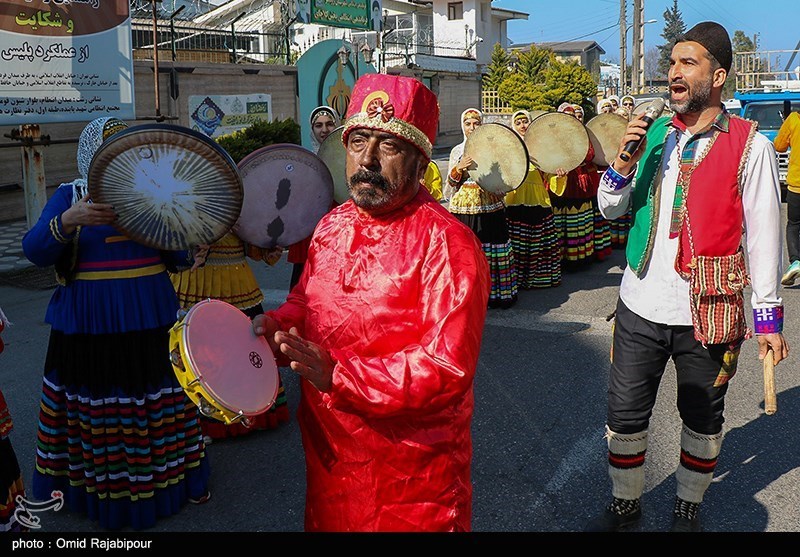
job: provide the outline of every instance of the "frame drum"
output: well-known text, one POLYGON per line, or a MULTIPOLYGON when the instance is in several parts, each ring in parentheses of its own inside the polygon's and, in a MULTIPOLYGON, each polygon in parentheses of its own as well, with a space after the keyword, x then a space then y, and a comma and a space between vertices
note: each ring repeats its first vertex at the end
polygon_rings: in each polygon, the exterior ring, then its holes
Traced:
POLYGON ((346 149, 342 141, 342 133, 345 126, 340 126, 332 131, 322 142, 317 154, 323 160, 330 171, 333 179, 334 189, 333 197, 338 204, 342 204, 350 198, 349 189, 347 185, 346 174, 346 149))
POLYGON ((250 418, 269 410, 275 402, 279 391, 279 372, 272 352, 266 338, 254 335, 251 319, 235 306, 219 300, 208 299, 197 303, 182 315, 170 331, 170 358, 176 377, 189 398, 196 404, 203 415, 230 424, 239 420, 248 427, 250 418))
POLYGON ((558 168, 563 168, 567 172, 576 168, 585 161, 590 145, 589 136, 583 123, 569 113, 551 112, 542 115, 533 120, 525 134, 524 141, 528 149, 531 161, 538 168, 547 173, 555 174, 558 168))
POLYGON ((128 128, 114 135, 98 149, 91 162, 87 180, 89 192, 93 202, 112 204, 119 214, 115 226, 133 240, 160 250, 185 250, 200 244, 212 244, 224 236, 236 221, 241 209, 244 195, 242 182, 236 165, 226 151, 211 139, 189 128, 166 124, 145 124, 128 128))
POLYGON ((523 141, 515 131, 501 123, 487 123, 479 126, 468 136, 464 148, 464 155, 469 155, 474 160, 473 167, 468 169, 469 175, 481 188, 496 194, 503 195, 518 188, 524 181, 528 173, 528 151, 523 141))
POLYGON ((332 208, 334 183, 331 173, 324 161, 310 150, 294 144, 276 144, 260 148, 245 157, 238 163, 244 187, 244 199, 241 212, 233 228, 234 233, 246 242, 262 248, 287 247, 310 236, 321 218, 332 208))
POLYGON ((614 113, 601 113, 592 118, 586 125, 586 129, 592 145, 594 149, 594 157, 592 161, 595 165, 605 167, 609 166, 616 156, 620 146, 620 143, 626 132, 628 121, 625 117, 614 113))

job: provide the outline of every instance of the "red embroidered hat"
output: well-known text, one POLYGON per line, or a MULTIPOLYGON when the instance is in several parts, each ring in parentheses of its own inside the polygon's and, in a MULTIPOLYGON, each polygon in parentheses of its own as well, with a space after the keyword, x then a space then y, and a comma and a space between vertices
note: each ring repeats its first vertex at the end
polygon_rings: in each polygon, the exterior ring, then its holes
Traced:
POLYGON ((418 148, 430 159, 437 131, 439 116, 439 108, 436 96, 423 84, 414 78, 381 74, 368 74, 361 77, 354 86, 342 135, 342 139, 346 146, 349 132, 356 128, 366 128, 386 131, 411 143, 418 148))

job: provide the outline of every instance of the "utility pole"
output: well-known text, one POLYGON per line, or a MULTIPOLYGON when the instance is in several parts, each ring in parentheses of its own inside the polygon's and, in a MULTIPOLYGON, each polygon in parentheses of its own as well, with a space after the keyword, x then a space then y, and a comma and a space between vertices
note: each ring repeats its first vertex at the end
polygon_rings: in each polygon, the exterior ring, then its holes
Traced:
POLYGON ((627 69, 626 65, 627 59, 627 51, 626 47, 627 39, 627 27, 626 14, 627 0, 620 0, 620 76, 619 81, 621 90, 617 92, 619 95, 626 94, 625 87, 627 76, 627 69))
POLYGON ((631 93, 636 94, 641 93, 644 88, 644 0, 634 0, 633 15, 632 65, 631 88, 631 93))

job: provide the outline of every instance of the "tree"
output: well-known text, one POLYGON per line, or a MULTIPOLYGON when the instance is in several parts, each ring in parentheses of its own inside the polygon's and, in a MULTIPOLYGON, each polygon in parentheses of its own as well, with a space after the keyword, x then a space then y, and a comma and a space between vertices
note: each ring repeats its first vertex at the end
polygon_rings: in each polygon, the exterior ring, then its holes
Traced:
POLYGON ((483 76, 482 85, 484 90, 496 91, 502 82, 507 78, 511 71, 511 57, 499 43, 496 43, 493 48, 491 58, 486 75, 483 76))
POLYGON ((678 37, 686 31, 686 26, 682 19, 682 15, 678 7, 678 0, 673 0, 673 7, 667 10, 663 13, 664 21, 664 29, 660 36, 667 41, 664 45, 657 46, 660 53, 658 68, 662 75, 667 75, 670 67, 669 60, 673 46, 676 42, 678 37))
POLYGON ((754 52, 758 49, 755 40, 751 40, 742 30, 736 30, 732 39, 732 48, 734 52, 754 52))
POLYGON ((507 103, 515 110, 553 110, 544 98, 542 87, 536 85, 529 80, 525 75, 520 72, 513 72, 502 82, 498 88, 498 93, 501 100, 507 103))
POLYGON ((554 59, 547 73, 544 94, 544 98, 550 107, 555 108, 563 102, 568 102, 574 104, 580 104, 584 109, 584 114, 591 114, 594 110, 594 105, 586 100, 590 98, 594 99, 597 95, 597 85, 589 72, 584 67, 573 61, 564 63, 554 59))
POLYGON ((551 50, 537 47, 531 44, 528 51, 518 51, 518 60, 516 66, 516 70, 523 74, 534 84, 541 84, 545 82, 546 78, 546 74, 552 63, 556 60, 555 56, 551 50))
POLYGON ((645 52, 644 65, 645 77, 651 84, 653 80, 665 79, 666 77, 659 69, 659 60, 660 52, 658 47, 651 47, 645 52))

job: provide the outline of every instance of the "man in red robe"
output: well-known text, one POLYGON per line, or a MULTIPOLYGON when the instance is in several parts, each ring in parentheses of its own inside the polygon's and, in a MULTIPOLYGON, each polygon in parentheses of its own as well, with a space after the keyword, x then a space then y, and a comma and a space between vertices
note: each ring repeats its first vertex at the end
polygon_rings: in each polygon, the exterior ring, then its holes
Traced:
POLYGON ((302 377, 298 417, 306 458, 307 487, 305 525, 306 531, 470 531, 471 527, 472 486, 471 481, 473 388, 490 288, 488 264, 476 236, 437 202, 421 184, 436 135, 439 113, 436 95, 414 78, 372 74, 361 77, 354 88, 343 133, 350 198, 324 217, 315 230, 301 279, 280 308, 254 320, 254 331, 267 337, 279 361, 302 377))

